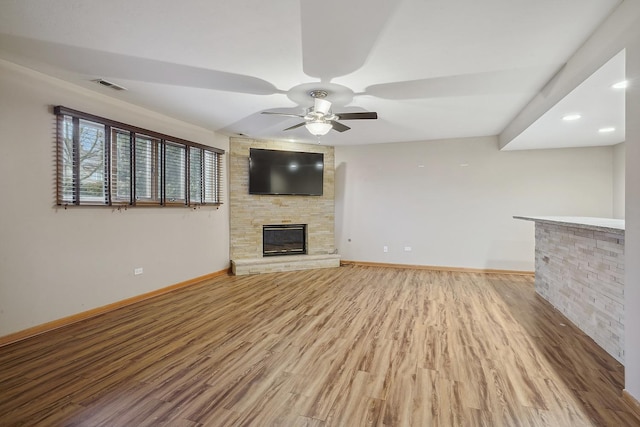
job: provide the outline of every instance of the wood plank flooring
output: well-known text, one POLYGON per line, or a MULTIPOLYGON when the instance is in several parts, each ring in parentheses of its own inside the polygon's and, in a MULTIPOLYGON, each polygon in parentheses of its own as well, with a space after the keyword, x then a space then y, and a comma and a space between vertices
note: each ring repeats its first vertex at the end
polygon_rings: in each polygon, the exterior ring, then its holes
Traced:
POLYGON ((48 333, 0 348, 0 426, 20 426, 475 426, 640 426, 640 420, 622 397, 623 367, 534 293, 532 277, 510 275, 462 273, 350 266, 330 269, 236 277, 220 277, 48 333))

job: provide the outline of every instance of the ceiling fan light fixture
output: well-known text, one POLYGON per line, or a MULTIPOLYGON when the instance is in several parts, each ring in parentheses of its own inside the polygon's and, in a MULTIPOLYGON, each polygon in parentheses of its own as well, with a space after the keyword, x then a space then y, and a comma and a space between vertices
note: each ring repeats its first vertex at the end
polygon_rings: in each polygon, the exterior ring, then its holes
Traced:
POLYGON ((320 113, 324 115, 328 114, 329 111, 331 106, 331 102, 325 99, 317 98, 316 97, 314 104, 314 110, 316 113, 320 113))
POLYGON ((312 121, 305 124, 306 129, 314 136, 322 136, 327 134, 332 128, 332 124, 328 122, 322 121, 312 121))

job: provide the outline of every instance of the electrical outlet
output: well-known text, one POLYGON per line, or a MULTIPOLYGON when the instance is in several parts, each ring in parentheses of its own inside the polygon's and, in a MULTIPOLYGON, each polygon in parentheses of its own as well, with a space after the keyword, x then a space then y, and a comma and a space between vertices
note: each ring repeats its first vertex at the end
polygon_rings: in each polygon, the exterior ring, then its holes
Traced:
POLYGON ((409 246, 405 246, 404 249, 404 251, 408 252, 412 251, 412 247, 409 246))
POLYGON ((383 246, 383 252, 386 253, 388 252, 388 246, 384 245, 386 246, 383 246))
POLYGON ((135 268, 134 271, 134 275, 139 275, 143 274, 143 268, 141 267, 139 268, 135 268))

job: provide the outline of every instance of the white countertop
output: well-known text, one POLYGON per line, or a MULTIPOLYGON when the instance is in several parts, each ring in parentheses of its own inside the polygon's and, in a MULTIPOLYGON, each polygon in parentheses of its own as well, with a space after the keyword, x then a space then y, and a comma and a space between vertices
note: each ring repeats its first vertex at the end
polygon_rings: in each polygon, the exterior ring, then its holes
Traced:
POLYGON ((563 216, 513 216, 514 219, 528 220, 530 221, 550 223, 560 225, 567 225, 596 230, 607 231, 615 231, 619 232, 625 230, 625 220, 608 218, 583 217, 563 216))

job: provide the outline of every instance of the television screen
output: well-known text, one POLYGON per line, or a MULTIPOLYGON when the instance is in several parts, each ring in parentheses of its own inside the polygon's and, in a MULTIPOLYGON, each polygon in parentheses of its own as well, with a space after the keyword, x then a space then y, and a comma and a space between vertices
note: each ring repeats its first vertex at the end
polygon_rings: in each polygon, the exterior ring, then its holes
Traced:
POLYGON ((251 148, 250 153, 249 194, 294 195, 306 195, 321 196, 323 192, 323 180, 324 158, 323 153, 296 152, 260 149, 251 148))

